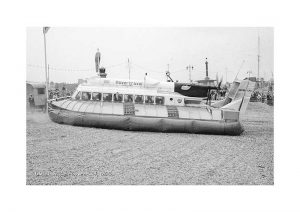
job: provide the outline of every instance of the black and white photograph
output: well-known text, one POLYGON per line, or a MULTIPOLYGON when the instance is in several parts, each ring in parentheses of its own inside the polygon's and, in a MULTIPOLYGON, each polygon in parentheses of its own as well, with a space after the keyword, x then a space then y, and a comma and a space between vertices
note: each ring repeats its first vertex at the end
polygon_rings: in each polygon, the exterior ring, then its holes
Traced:
POLYGON ((211 212, 230 211, 299 212, 300 169, 298 163, 300 159, 298 96, 300 74, 299 69, 300 30, 299 25, 299 7, 296 1, 236 0, 188 0, 184 1, 102 0, 73 1, 57 0, 28 1, 13 0, 0 3, 0 23, 1 92, 0 105, 1 117, 0 168, 1 200, 0 211, 17 212, 21 211, 40 212, 66 211, 109 212, 193 212, 206 211, 211 212))
POLYGON ((274 185, 274 114, 273 39, 274 33, 272 27, 218 27, 112 28, 48 27, 27 27, 26 107, 26 185, 274 185))

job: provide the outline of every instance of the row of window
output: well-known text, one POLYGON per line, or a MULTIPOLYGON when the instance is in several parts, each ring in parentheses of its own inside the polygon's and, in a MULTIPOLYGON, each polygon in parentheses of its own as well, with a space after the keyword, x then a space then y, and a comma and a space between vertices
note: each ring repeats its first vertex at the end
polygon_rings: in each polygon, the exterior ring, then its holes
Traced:
POLYGON ((144 104, 144 103, 148 104, 152 104, 163 105, 165 100, 163 96, 151 96, 145 95, 147 96, 142 95, 122 94, 103 93, 95 92, 78 92, 74 99, 79 100, 87 101, 91 100, 93 101, 116 102, 133 102, 137 104, 144 104))

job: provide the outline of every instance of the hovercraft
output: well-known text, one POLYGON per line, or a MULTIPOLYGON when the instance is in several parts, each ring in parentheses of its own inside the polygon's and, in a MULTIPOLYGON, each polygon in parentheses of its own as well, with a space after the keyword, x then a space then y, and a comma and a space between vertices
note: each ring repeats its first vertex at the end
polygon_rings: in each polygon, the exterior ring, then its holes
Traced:
POLYGON ((244 130, 239 120, 240 114, 246 110, 252 92, 254 88, 254 83, 248 80, 238 81, 234 81, 226 98, 211 105, 204 104, 203 98, 190 97, 174 92, 174 83, 161 82, 144 78, 144 81, 101 78, 97 76, 89 79, 78 86, 71 98, 50 100, 48 106, 48 111, 50 119, 56 123, 69 125, 113 129, 139 131, 168 132, 195 133, 229 135, 240 135, 244 130))

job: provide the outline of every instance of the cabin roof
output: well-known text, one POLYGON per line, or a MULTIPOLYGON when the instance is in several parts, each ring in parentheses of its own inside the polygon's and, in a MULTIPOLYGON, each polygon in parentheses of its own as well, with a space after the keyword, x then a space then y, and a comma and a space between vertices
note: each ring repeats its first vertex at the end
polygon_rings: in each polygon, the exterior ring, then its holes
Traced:
POLYGON ((83 85, 79 85, 77 89, 79 91, 95 92, 108 93, 115 93, 126 94, 145 95, 150 95, 154 96, 165 95, 178 96, 182 97, 184 96, 176 92, 159 91, 156 89, 151 89, 131 87, 125 87, 101 86, 95 86, 83 85))

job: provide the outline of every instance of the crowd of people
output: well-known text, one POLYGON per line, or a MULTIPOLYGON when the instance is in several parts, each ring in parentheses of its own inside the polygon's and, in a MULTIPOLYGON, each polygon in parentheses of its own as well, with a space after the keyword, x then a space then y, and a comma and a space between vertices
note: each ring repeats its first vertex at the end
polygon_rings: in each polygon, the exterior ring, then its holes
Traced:
MULTIPOLYGON (((269 105, 273 105, 274 103, 274 93, 270 90, 266 91, 260 90, 255 90, 251 95, 250 101, 253 102, 259 102, 266 103, 269 105)), ((222 90, 211 90, 209 94, 208 95, 208 102, 212 101, 224 99, 228 92, 228 89, 224 89, 222 90)))
POLYGON ((226 95, 227 92, 229 92, 225 89, 221 89, 223 90, 211 90, 208 96, 209 99, 212 100, 219 100, 223 99, 226 95))
POLYGON ((67 90, 65 87, 61 87, 63 88, 60 90, 58 88, 54 90, 49 90, 48 93, 48 98, 51 99, 58 99, 56 98, 71 96, 72 92, 67 90))
POLYGON ((273 105, 274 101, 274 96, 273 92, 269 90, 270 91, 265 92, 258 90, 257 90, 253 92, 250 99, 251 102, 259 102, 266 103, 270 105, 273 105))
MULTIPOLYGON (((29 94, 27 101, 29 111, 32 112, 36 111, 36 109, 41 108, 43 112, 46 108, 46 96, 44 97, 45 101, 45 103, 43 104, 41 104, 40 99, 41 97, 37 100, 35 98, 32 92, 31 94, 29 94), (37 104, 36 100, 37 101, 39 102, 37 104)), ((51 100, 51 99, 55 99, 63 97, 67 97, 72 95, 72 91, 69 91, 64 87, 63 86, 61 90, 57 88, 58 89, 52 90, 48 90, 48 99, 51 100)))

